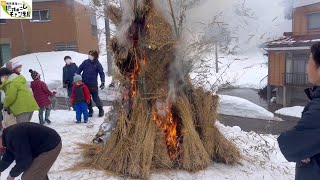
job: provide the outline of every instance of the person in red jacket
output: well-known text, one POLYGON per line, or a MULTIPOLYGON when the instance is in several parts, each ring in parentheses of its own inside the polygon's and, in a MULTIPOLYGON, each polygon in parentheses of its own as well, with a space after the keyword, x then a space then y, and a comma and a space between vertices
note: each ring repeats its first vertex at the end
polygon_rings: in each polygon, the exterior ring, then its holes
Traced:
POLYGON ((89 118, 88 105, 90 102, 90 92, 88 88, 82 81, 82 77, 79 75, 75 75, 73 79, 74 84, 72 90, 71 96, 71 100, 72 104, 74 104, 76 112, 76 123, 81 123, 81 117, 83 113, 84 119, 84 123, 87 123, 89 118))
POLYGON ((43 125, 46 121, 49 125, 51 122, 49 119, 51 108, 51 104, 52 104, 49 98, 51 96, 53 96, 57 93, 54 91, 50 91, 45 83, 46 82, 41 81, 40 78, 40 74, 37 72, 30 69, 29 71, 31 74, 31 76, 34 81, 31 82, 31 86, 33 93, 35 99, 37 103, 40 108, 39 111, 39 123, 43 125), (45 110, 45 119, 43 118, 43 114, 45 110))

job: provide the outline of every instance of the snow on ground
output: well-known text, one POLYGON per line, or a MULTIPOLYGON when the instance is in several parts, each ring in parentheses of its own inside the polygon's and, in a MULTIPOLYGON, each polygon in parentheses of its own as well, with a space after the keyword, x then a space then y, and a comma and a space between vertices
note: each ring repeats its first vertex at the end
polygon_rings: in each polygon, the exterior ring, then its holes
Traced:
POLYGON ((289 107, 280 109, 275 112, 277 114, 288 116, 294 117, 301 118, 302 114, 302 112, 304 109, 304 107, 300 106, 295 106, 293 107, 289 107))
MULTIPOLYGON (((240 88, 248 88, 259 89, 265 87, 267 83, 266 79, 264 79, 268 73, 268 68, 266 63, 268 58, 261 52, 254 53, 245 55, 233 56, 223 56, 219 57, 219 73, 216 73, 214 68, 211 68, 207 78, 205 81, 209 83, 209 86, 216 85, 218 86, 227 85, 240 88)), ((196 71, 191 74, 192 79, 199 80, 197 77, 198 73, 196 71)), ((209 60, 209 64, 214 64, 215 57, 213 55, 209 60)))
POLYGON ((242 117, 252 118, 266 120, 277 120, 274 115, 274 114, 270 112, 262 107, 255 104, 245 99, 233 96, 225 95, 219 95, 221 99, 220 100, 220 104, 219 113, 221 114, 242 117))
MULTIPOLYGON (((88 54, 83 54, 71 51, 61 51, 57 52, 51 52, 35 53, 16 57, 10 61, 18 61, 23 65, 22 70, 22 75, 26 78, 29 83, 32 79, 28 69, 32 69, 38 72, 42 75, 41 78, 47 83, 48 87, 52 90, 57 90, 58 92, 57 96, 64 97, 67 95, 66 90, 62 88, 62 70, 65 64, 64 59, 65 56, 70 56, 74 62, 79 66, 84 60, 88 58, 88 54)), ((111 82, 113 78, 106 76, 106 89, 100 92, 100 98, 103 100, 113 100, 116 98, 117 90, 115 89, 111 89, 107 88, 111 82)), ((99 58, 103 68, 106 73, 107 67, 106 56, 102 56, 99 58)), ((100 85, 100 78, 98 75, 98 81, 100 85)))
MULTIPOLYGON (((156 180, 160 179, 167 180, 181 180, 198 179, 209 180, 213 179, 218 180, 232 179, 243 180, 289 180, 294 179, 294 164, 286 161, 282 155, 277 144, 276 137, 272 135, 260 135, 253 132, 244 132, 238 127, 227 127, 217 122, 217 125, 224 135, 235 142, 240 149, 244 157, 240 164, 233 166, 229 166, 217 163, 213 163, 206 169, 196 173, 190 173, 181 170, 177 171, 154 171, 149 179, 156 180)), ((103 118, 99 118, 95 116, 89 120, 89 125, 94 125, 93 128, 88 128, 86 124, 75 124, 75 112, 62 110, 52 111, 51 118, 53 122, 49 127, 53 128, 61 135, 63 143, 63 147, 59 157, 49 173, 49 178, 55 180, 105 180, 124 179, 121 177, 111 176, 102 171, 92 170, 80 170, 75 172, 65 171, 77 162, 81 162, 81 154, 79 149, 77 149, 77 143, 89 143, 97 132, 100 124, 103 122, 103 118)), ((8 168, 1 176, 2 180, 6 178, 10 168, 8 168)), ((38 122, 37 114, 35 111, 32 121, 38 122)), ((106 112, 111 108, 105 107, 106 112)))

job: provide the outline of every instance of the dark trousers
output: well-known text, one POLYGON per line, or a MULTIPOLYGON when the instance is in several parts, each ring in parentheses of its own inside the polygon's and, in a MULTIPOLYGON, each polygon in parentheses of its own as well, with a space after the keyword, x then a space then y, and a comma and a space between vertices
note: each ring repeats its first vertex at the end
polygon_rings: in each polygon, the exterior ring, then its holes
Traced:
POLYGON ((47 174, 52 166, 56 160, 60 152, 62 147, 62 143, 60 142, 53 150, 40 154, 39 156, 34 159, 31 165, 23 174, 21 179, 24 180, 48 180, 48 178, 47 174))
POLYGON ((79 103, 75 103, 76 116, 76 120, 80 122, 81 121, 81 117, 83 113, 84 119, 84 121, 87 122, 88 120, 88 106, 86 102, 81 102, 79 103))
POLYGON ((51 111, 50 107, 46 107, 44 108, 40 108, 39 111, 39 121, 42 122, 44 121, 42 120, 49 120, 50 115, 50 111, 51 111), (45 119, 43 118, 43 114, 45 111, 45 119))
MULTIPOLYGON (((103 105, 98 94, 98 92, 90 92, 92 98, 96 105, 99 109, 102 109, 103 105)), ((91 100, 88 106, 90 111, 92 110, 93 104, 92 106, 92 102, 91 100)))
POLYGON ((68 96, 70 99, 72 92, 72 85, 71 85, 69 86, 68 86, 67 90, 68 96))

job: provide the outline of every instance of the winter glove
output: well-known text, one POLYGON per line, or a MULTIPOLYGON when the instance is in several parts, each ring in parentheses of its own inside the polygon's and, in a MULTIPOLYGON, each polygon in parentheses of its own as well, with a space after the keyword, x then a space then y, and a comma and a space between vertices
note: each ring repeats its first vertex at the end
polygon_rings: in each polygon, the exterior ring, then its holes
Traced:
POLYGON ((64 88, 68 88, 70 83, 70 81, 68 80, 64 82, 63 87, 64 88))
POLYGON ((52 91, 52 94, 55 95, 58 93, 56 91, 52 91))
POLYGON ((105 89, 105 83, 103 82, 100 86, 101 91, 102 90, 105 89))

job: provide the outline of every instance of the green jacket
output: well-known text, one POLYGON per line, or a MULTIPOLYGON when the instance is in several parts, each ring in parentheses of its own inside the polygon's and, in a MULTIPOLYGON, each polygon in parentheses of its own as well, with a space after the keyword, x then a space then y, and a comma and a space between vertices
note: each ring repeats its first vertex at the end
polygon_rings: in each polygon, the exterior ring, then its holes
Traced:
POLYGON ((26 79, 23 76, 15 74, 13 74, 9 76, 8 80, 4 81, 2 87, 6 95, 3 103, 5 108, 9 108, 10 110, 15 116, 26 112, 32 112, 39 109, 39 108, 32 94, 27 85, 26 79))

